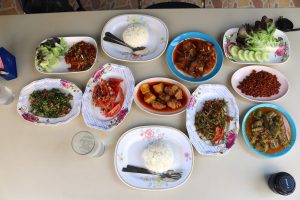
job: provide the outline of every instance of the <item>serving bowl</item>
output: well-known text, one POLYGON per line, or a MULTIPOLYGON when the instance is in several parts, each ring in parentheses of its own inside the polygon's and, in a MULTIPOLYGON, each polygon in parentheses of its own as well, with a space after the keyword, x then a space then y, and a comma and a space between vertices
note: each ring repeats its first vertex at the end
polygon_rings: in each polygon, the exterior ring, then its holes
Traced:
POLYGON ((198 83, 206 81, 214 77, 219 71, 223 63, 223 55, 222 50, 220 46, 216 40, 210 36, 204 33, 198 32, 187 32, 178 36, 174 39, 172 41, 169 45, 167 51, 166 57, 169 68, 175 75, 181 79, 189 82, 198 83), (214 45, 216 52, 216 64, 208 74, 206 74, 200 78, 195 78, 191 76, 177 68, 175 64, 174 63, 174 51, 178 44, 188 39, 197 39, 210 42, 214 45))
POLYGON ((144 111, 151 114, 161 116, 170 116, 174 115, 179 114, 185 111, 187 105, 189 101, 190 95, 191 95, 189 90, 182 84, 172 79, 161 77, 157 77, 153 78, 150 78, 142 81, 135 86, 134 93, 134 100, 138 107, 144 111), (176 85, 177 86, 183 91, 183 95, 184 99, 183 100, 184 104, 181 108, 177 109, 174 111, 161 111, 149 108, 149 106, 146 106, 145 103, 141 102, 142 101, 138 94, 139 94, 139 90, 142 84, 143 85, 145 83, 153 83, 163 82, 176 85))
POLYGON ((34 81, 28 85, 23 88, 20 93, 19 98, 17 105, 17 111, 23 119, 34 124, 39 125, 59 125, 67 123, 76 117, 80 114, 81 103, 82 99, 82 91, 73 83, 67 80, 61 79, 54 79, 47 78, 35 81, 34 81), (54 118, 46 118, 33 115, 30 111, 30 104, 29 97, 32 92, 39 90, 45 90, 43 89, 49 90, 54 89, 55 87, 64 93, 70 94, 73 96, 73 100, 70 101, 72 109, 68 114, 62 117, 54 118))
POLYGON ((264 104, 259 104, 254 106, 250 109, 248 110, 243 119, 242 124, 242 134, 245 142, 248 147, 256 154, 266 158, 273 158, 281 156, 289 152, 295 144, 296 138, 297 133, 295 124, 292 118, 288 112, 286 110, 279 106, 274 104, 266 103, 262 103, 264 104), (253 147, 248 138, 246 130, 247 128, 247 120, 254 111, 255 111, 262 108, 268 108, 274 110, 279 113, 283 116, 284 123, 286 127, 290 132, 290 141, 289 139, 290 144, 289 146, 278 152, 273 154, 269 154, 264 152, 259 151, 253 147))
POLYGON ((234 90, 242 97, 251 101, 258 102, 268 102, 275 101, 285 96, 288 91, 289 86, 287 78, 280 72, 272 68, 264 66, 257 65, 253 65, 251 66, 247 66, 240 69, 235 72, 232 76, 231 80, 231 84, 234 90), (278 81, 281 85, 278 93, 269 97, 255 97, 248 95, 244 94, 238 87, 239 83, 247 77, 254 69, 257 72, 263 71, 271 73, 272 75, 276 75, 278 81))

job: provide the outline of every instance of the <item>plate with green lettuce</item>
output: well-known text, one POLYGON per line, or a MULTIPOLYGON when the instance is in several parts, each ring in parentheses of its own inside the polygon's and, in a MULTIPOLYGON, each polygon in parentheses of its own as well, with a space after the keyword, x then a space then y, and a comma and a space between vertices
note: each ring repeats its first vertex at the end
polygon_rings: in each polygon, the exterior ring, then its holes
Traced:
POLYGON ((35 66, 37 70, 41 73, 52 74, 50 73, 57 74, 61 73, 80 72, 78 71, 70 70, 71 65, 66 63, 65 59, 65 55, 69 52, 69 50, 73 45, 83 41, 87 43, 91 44, 95 47, 96 51, 96 57, 93 63, 89 68, 83 71, 86 71, 92 67, 95 63, 97 59, 97 43, 93 38, 89 37, 55 37, 51 38, 48 38, 41 42, 36 49, 35 60, 35 66))
POLYGON ((290 55, 290 44, 288 39, 285 33, 277 29, 272 19, 263 16, 261 20, 256 21, 254 25, 246 24, 243 25, 239 28, 232 28, 226 31, 223 38, 223 47, 226 57, 231 61, 235 63, 244 64, 280 64, 285 62, 289 59, 290 55))

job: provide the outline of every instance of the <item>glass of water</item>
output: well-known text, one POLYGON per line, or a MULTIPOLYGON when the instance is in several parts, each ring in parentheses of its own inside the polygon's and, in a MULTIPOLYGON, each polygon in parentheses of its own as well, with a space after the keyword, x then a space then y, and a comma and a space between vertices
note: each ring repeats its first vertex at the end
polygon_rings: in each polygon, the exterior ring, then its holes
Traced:
POLYGON ((13 102, 15 96, 13 92, 9 88, 5 86, 0 83, 0 105, 5 105, 9 104, 13 102))
POLYGON ((103 155, 105 151, 105 146, 98 136, 87 131, 80 131, 73 136, 72 141, 72 147, 75 152, 80 155, 85 155, 91 157, 99 157, 103 155))

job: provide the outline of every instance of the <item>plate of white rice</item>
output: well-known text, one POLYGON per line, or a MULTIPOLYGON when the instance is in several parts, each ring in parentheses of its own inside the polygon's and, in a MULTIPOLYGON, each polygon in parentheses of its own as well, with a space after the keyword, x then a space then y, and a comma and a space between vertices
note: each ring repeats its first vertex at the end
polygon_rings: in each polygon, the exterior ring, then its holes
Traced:
POLYGON ((101 40, 101 45, 104 52, 110 57, 121 61, 134 62, 145 62, 153 60, 159 57, 163 54, 167 47, 169 37, 169 33, 167 27, 164 22, 157 18, 152 16, 147 15, 135 14, 126 14, 117 16, 109 20, 105 25, 102 31, 101 40), (107 42, 103 40, 106 32, 109 32, 113 34, 124 41, 128 44, 133 47, 137 47, 144 46, 149 49, 149 53, 142 55, 134 55, 130 49, 113 43, 107 42))
POLYGON ((116 173, 123 183, 129 186, 137 189, 150 190, 159 190, 175 188, 185 183, 190 176, 193 168, 194 159, 193 148, 186 135, 175 128, 163 126, 142 126, 130 130, 123 134, 119 140, 116 147, 114 160, 116 173), (182 172, 182 177, 175 182, 167 182, 163 180, 158 176, 153 175, 124 172, 121 170, 128 165, 132 165, 146 168, 149 170, 160 173, 170 170, 182 172))

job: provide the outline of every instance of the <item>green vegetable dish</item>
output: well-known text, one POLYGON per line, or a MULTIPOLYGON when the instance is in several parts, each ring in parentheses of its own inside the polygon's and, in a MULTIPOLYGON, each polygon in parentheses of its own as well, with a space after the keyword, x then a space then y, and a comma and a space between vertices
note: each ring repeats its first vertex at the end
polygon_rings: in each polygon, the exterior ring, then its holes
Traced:
POLYGON ((34 115, 41 117, 50 118, 55 118, 62 117, 68 114, 71 110, 72 109, 70 101, 74 98, 71 94, 66 94, 62 92, 58 89, 53 89, 49 90, 43 89, 45 90, 38 90, 31 93, 29 98, 30 106, 30 112, 34 115))
POLYGON ((226 127, 227 129, 229 123, 233 120, 233 118, 227 114, 226 110, 227 106, 227 102, 223 99, 215 99, 211 100, 205 101, 204 105, 201 111, 200 111, 196 113, 195 122, 196 130, 200 138, 207 140, 209 140, 213 145, 217 145, 221 143, 225 140, 226 134, 226 127))
POLYGON ((286 148, 290 145, 290 132, 288 126, 286 126, 284 120, 285 119, 280 112, 270 108, 261 108, 252 112, 249 116, 246 122, 246 133, 249 141, 253 146, 257 150, 269 154, 273 154, 281 151, 286 148))
POLYGON ((49 39, 42 43, 40 45, 36 50, 35 64, 43 71, 46 72, 50 70, 59 62, 59 58, 65 55, 65 54, 68 50, 68 48, 66 42, 61 38, 54 37, 54 38, 49 39))

